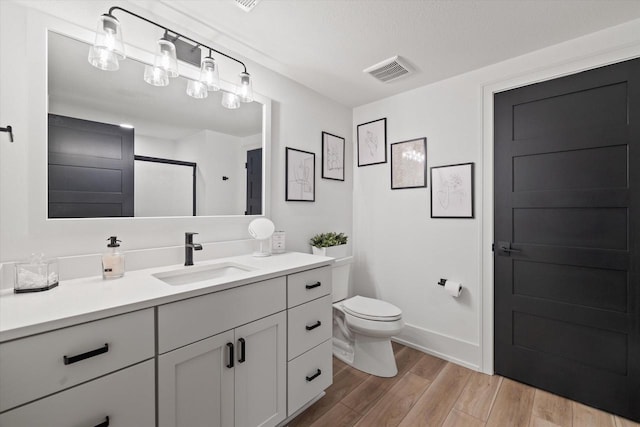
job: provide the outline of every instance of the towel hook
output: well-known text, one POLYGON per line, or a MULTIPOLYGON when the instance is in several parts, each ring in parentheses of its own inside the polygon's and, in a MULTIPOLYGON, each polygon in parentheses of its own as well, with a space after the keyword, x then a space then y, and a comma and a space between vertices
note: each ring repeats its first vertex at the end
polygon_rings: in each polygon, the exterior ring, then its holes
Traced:
POLYGON ((9 134, 9 141, 13 143, 14 142, 14 138, 12 130, 12 126, 9 125, 5 127, 0 127, 0 131, 3 132, 8 132, 9 134))

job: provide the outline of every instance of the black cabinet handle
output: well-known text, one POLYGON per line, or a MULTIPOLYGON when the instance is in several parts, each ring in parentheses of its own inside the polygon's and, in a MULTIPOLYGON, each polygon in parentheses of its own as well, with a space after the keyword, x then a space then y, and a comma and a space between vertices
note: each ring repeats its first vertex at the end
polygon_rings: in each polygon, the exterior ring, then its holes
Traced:
POLYGON ((109 416, 106 416, 106 417, 105 421, 95 426, 96 427, 108 427, 110 425, 110 421, 109 416))
POLYGON ((109 347, 106 342, 103 347, 84 353, 78 355, 72 356, 63 356, 64 365, 68 365, 105 353, 109 351, 109 347))
POLYGON ((321 326, 321 321, 318 320, 316 323, 310 326, 305 326, 306 330, 309 331, 310 331, 320 326, 321 326))
POLYGON ((229 363, 225 366, 228 368, 233 368, 234 366, 234 347, 233 343, 227 343, 227 347, 229 350, 229 363))
POLYGON ((311 376, 306 376, 306 381, 310 382, 312 381, 321 375, 321 370, 319 369, 317 369, 317 372, 311 376))
POLYGON ((240 351, 238 362, 240 363, 244 363, 246 359, 246 355, 245 353, 246 347, 246 343, 244 338, 240 338, 238 341, 239 343, 240 351))
POLYGON ((305 288, 309 290, 314 288, 322 286, 320 281, 317 282, 312 284, 309 284, 305 285, 305 288))

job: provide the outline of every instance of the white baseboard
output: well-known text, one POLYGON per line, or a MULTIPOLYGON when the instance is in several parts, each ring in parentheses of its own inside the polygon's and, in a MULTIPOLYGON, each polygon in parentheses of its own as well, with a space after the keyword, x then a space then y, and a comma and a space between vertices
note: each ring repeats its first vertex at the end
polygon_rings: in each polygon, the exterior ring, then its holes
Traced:
POLYGON ((481 371, 480 363, 481 359, 481 350, 479 345, 415 326, 406 323, 403 330, 399 336, 393 337, 392 340, 415 349, 476 371, 481 371))

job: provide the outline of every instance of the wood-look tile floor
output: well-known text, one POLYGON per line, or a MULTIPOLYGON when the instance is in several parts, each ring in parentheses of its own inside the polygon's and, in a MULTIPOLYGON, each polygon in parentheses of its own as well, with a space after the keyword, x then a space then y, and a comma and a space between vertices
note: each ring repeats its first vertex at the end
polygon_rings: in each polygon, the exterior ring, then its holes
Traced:
POLYGON ((395 343, 393 344, 399 372, 395 378, 380 378, 359 371, 334 358, 333 367, 333 385, 326 390, 326 395, 291 422, 288 427, 398 426, 403 427, 432 426, 459 427, 640 427, 640 424, 622 418, 502 377, 485 375, 395 343))

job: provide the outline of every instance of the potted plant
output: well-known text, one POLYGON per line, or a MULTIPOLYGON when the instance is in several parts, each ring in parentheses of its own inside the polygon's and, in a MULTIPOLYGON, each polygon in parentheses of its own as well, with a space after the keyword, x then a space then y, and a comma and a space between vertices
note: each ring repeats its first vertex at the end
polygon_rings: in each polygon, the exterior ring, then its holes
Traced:
POLYGON ((317 255, 339 258, 347 257, 347 245, 348 237, 343 233, 327 232, 329 233, 322 233, 314 235, 309 242, 312 248, 312 254, 317 255))

